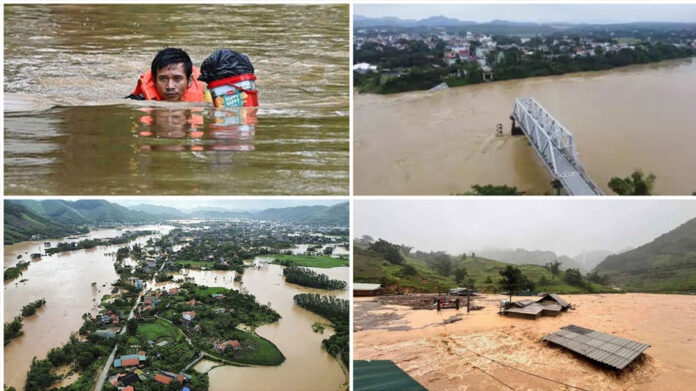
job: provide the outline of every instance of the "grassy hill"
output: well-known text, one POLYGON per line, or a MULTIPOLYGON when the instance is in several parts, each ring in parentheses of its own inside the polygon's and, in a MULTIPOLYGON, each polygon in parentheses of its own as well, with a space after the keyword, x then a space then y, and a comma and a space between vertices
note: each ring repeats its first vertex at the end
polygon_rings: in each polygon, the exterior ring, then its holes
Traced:
POLYGON ((601 275, 608 275, 612 284, 627 289, 645 291, 696 291, 696 219, 692 219, 671 231, 660 236, 651 242, 630 251, 616 255, 609 256, 594 269, 601 275))
MULTIPOLYGON (((442 276, 437 273, 422 260, 406 257, 403 265, 394 265, 385 260, 381 254, 358 246, 354 246, 354 282, 381 283, 393 292, 437 292, 439 288, 451 288, 456 286, 453 276, 442 276), (415 269, 415 273, 408 273, 409 265, 415 269)), ((466 260, 457 259, 453 261, 455 267, 464 267, 467 272, 467 279, 473 279, 474 287, 480 291, 492 293, 501 291, 497 282, 501 278, 499 272, 511 264, 479 257, 467 257, 466 260)), ((587 288, 568 284, 559 276, 555 277, 543 267, 538 265, 512 265, 522 270, 520 271, 536 284, 535 291, 549 291, 559 293, 581 293, 588 292, 587 288)), ((611 291, 608 287, 592 283, 588 283, 594 292, 606 292, 611 291)))
POLYGON ((37 234, 47 238, 55 238, 62 237, 77 233, 84 232, 84 229, 72 225, 66 224, 55 223, 48 219, 37 214, 31 209, 7 199, 4 203, 4 244, 11 244, 30 239, 32 235, 37 234))

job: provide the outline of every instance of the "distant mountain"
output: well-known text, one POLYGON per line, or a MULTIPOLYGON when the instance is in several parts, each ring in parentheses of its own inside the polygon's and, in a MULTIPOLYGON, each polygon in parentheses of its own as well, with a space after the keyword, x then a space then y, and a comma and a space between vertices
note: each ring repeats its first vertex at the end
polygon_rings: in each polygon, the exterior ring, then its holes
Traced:
POLYGON ((572 268, 580 269, 584 273, 590 270, 585 267, 568 256, 558 255, 551 251, 543 251, 539 250, 531 251, 523 249, 517 249, 513 250, 488 250, 478 251, 477 255, 507 263, 518 265, 528 264, 537 265, 541 265, 558 260, 561 264, 561 270, 572 268))
POLYGON ((69 225, 93 225, 113 223, 128 224, 134 224, 151 222, 156 221, 161 219, 153 215, 139 211, 134 211, 120 205, 103 200, 97 200, 93 199, 73 201, 59 200, 54 199, 50 200, 15 200, 14 202, 25 207, 40 216, 46 218, 55 223, 69 225))
POLYGON ((336 225, 340 225, 345 226, 349 225, 349 206, 348 201, 328 207, 326 206, 305 206, 271 209, 267 209, 263 211, 255 213, 253 217, 261 219, 293 222, 301 224, 336 225))
POLYGON ((573 257, 573 259, 587 270, 591 270, 600 263, 607 257, 614 254, 613 252, 605 250, 598 250, 596 251, 584 252, 573 257))
POLYGON ((692 219, 671 231, 660 236, 651 242, 629 251, 608 257, 595 268, 600 275, 608 275, 612 284, 632 290, 663 291, 696 291, 696 219, 692 219))
POLYGON ((473 25, 477 24, 476 22, 466 21, 461 21, 457 19, 445 17, 446 16, 435 16, 420 20, 413 24, 417 26, 440 27, 447 27, 456 26, 473 25))
POLYGON ((443 16, 434 16, 419 20, 403 19, 395 17, 387 17, 373 18, 355 14, 354 21, 354 28, 410 28, 414 29, 431 28, 466 28, 474 33, 481 34, 532 34, 565 31, 630 31, 636 29, 668 30, 691 29, 696 27, 696 23, 650 22, 643 22, 608 24, 571 23, 561 22, 540 23, 530 22, 519 22, 504 20, 495 20, 484 22, 463 21, 443 16))
MULTIPOLYGON (((57 223, 39 215, 32 209, 11 200, 4 200, 4 244, 11 244, 31 239, 32 235, 39 235, 45 238, 55 238, 67 236, 73 234, 84 232, 82 228, 67 224, 63 224, 57 223)), ((32 204, 33 208, 38 205, 32 204)))
POLYGON ((156 205, 150 204, 141 204, 129 207, 130 210, 144 212, 152 215, 163 216, 169 218, 181 218, 185 217, 185 214, 179 210, 175 208, 156 205))

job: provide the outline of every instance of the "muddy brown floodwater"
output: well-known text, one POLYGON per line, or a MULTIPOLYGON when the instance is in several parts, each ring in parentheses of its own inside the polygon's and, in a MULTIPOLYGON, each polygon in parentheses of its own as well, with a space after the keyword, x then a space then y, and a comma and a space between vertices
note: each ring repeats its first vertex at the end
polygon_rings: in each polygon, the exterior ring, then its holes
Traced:
MULTIPOLYGON (((110 293, 111 285, 118 277, 114 269, 114 256, 104 253, 115 253, 118 248, 138 243, 142 245, 152 236, 142 236, 124 245, 101 246, 91 249, 59 253, 43 257, 38 261, 33 261, 20 277, 4 285, 4 318, 8 321, 21 314, 21 307, 40 298, 46 298, 46 305, 38 310, 36 315, 24 318, 23 325, 24 335, 12 340, 10 344, 4 347, 4 384, 23 390, 28 371, 33 357, 44 358, 50 349, 60 346, 68 341, 70 334, 77 331, 83 323, 81 316, 85 313, 96 314, 102 296, 110 293), (96 287, 92 287, 92 282, 96 282, 96 287), (24 278, 27 282, 18 282, 24 278)), ((17 256, 22 255, 22 260, 28 260, 31 253, 44 253, 43 240, 27 242, 4 246, 4 267, 10 267, 18 262, 17 256)), ((120 236, 124 231, 110 229, 94 231, 73 241, 89 238, 103 238, 120 236)), ((163 235, 174 227, 168 226, 141 226, 126 228, 133 230, 155 230, 163 235)), ((48 240, 55 246, 57 240, 48 240)))
POLYGON ((4 90, 4 181, 6 194, 135 194, 210 195, 349 194, 349 8, 347 4, 283 5, 140 4, 20 5, 5 5, 4 90), (249 55, 254 65, 261 104, 258 110, 213 110, 212 105, 126 100, 141 73, 148 69, 156 52, 169 45, 185 49, 197 67, 216 48, 229 47, 249 55))
POLYGON ((493 295, 475 298, 473 303, 484 306, 482 310, 469 312, 446 309, 439 313, 434 310, 413 310, 406 306, 383 305, 370 298, 356 299, 354 303, 354 359, 391 360, 431 391, 484 391, 509 390, 483 371, 488 372, 516 390, 548 391, 566 389, 558 384, 494 363, 491 359, 524 371, 593 391, 651 391, 692 389, 696 378, 696 338, 692 332, 696 321, 696 303, 695 296, 629 293, 623 294, 561 295, 564 299, 576 305, 575 309, 553 317, 541 317, 535 320, 505 317, 497 314, 498 302, 508 296, 493 295), (597 365, 572 353, 545 343, 543 337, 569 324, 573 324, 652 345, 639 358, 621 372, 597 365), (448 324, 442 322, 455 315, 462 317, 460 321, 448 324))
POLYGON ((696 126, 692 113, 696 112, 696 59, 683 59, 595 72, 505 81, 454 88, 436 93, 414 92, 383 96, 358 94, 354 96, 354 162, 356 194, 451 194, 469 191, 473 184, 511 185, 530 194, 551 194, 550 176, 524 137, 509 136, 510 116, 516 97, 532 96, 575 135, 580 158, 592 179, 608 194, 613 194, 606 184, 614 176, 626 177, 637 168, 657 176, 655 192, 664 195, 685 195, 696 191, 693 172, 696 168, 696 126), (506 136, 495 137, 495 127, 502 122, 506 136))
MULTIPOLYGON (((332 328, 326 328, 323 334, 314 333, 311 326, 316 322, 329 323, 326 319, 295 305, 292 296, 303 293, 331 294, 343 299, 349 299, 348 291, 329 291, 307 288, 285 282, 282 275, 282 267, 278 265, 265 265, 259 269, 249 268, 245 270, 241 284, 233 282, 234 272, 216 271, 188 271, 187 275, 194 278, 196 283, 211 286, 220 286, 236 289, 244 288, 261 303, 269 303, 282 317, 278 322, 257 328, 256 332, 276 345, 287 358, 280 366, 267 367, 263 366, 245 367, 222 366, 211 369, 218 364, 205 360, 195 366, 196 370, 204 372, 209 370, 210 391, 227 391, 232 383, 237 391, 267 391, 276 390, 299 391, 337 391, 346 389, 347 377, 339 363, 322 348, 321 340, 332 336, 332 328)), ((334 279, 348 281, 349 270, 346 266, 328 269, 310 268, 316 272, 325 274, 334 279)))

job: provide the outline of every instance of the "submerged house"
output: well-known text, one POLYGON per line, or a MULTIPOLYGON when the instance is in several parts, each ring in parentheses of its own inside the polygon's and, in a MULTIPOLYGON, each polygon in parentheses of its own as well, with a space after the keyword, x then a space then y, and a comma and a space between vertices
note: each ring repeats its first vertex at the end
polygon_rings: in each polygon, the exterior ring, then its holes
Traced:
POLYGON ((625 368, 646 350, 650 345, 574 325, 568 325, 555 332, 544 337, 543 340, 552 344, 560 346, 588 359, 619 370, 623 370, 625 368))
POLYGON ((535 319, 541 316, 555 316, 571 307, 571 304, 567 302, 562 298, 556 294, 549 293, 545 293, 537 301, 528 299, 512 302, 505 300, 501 302, 499 314, 535 319))
POLYGON ((382 294, 384 290, 380 284, 360 283, 353 283, 353 297, 360 296, 374 296, 382 294))

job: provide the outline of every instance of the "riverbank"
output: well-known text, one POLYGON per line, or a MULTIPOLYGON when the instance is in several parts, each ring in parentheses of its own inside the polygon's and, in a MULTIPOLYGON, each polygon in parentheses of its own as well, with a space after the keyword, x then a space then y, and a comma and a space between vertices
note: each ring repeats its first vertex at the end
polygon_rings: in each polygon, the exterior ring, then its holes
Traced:
MULTIPOLYGON (((555 73, 544 75, 532 75, 501 79, 496 79, 485 81, 481 80, 481 82, 460 84, 460 83, 449 84, 449 88, 456 87, 471 86, 481 84, 489 84, 507 81, 513 81, 526 79, 543 78, 555 76, 564 76, 578 74, 582 74, 608 71, 654 64, 667 63, 674 61, 687 60, 696 58, 696 56, 691 56, 687 57, 681 57, 656 61, 618 66, 603 69, 585 70, 574 72, 555 73)), ((368 94, 391 95, 400 94, 410 92, 429 91, 430 88, 417 89, 412 89, 401 91, 375 91, 374 89, 362 90, 357 86, 353 85, 355 90, 359 94, 368 94)))
POLYGON ((554 194, 550 176, 525 137, 509 136, 509 117, 517 97, 532 96, 574 135, 580 157, 590 177, 608 194, 613 194, 607 183, 615 176, 625 177, 638 168, 656 175, 655 194, 690 194, 696 189, 682 175, 685 167, 696 169, 696 157, 688 146, 696 142, 696 134, 689 131, 691 119, 687 113, 696 111, 696 104, 690 87, 696 83, 696 61, 688 59, 617 68, 612 70, 513 80, 453 88, 435 93, 419 91, 390 95, 354 94, 354 114, 355 193, 366 195, 441 195, 463 193, 471 190, 471 186, 489 184, 514 186, 529 195, 554 194), (496 124, 503 125, 504 136, 496 136, 496 124), (654 129, 669 129, 659 133, 654 129))
POLYGON ((696 306, 694 296, 630 293, 626 294, 562 295, 564 299, 576 305, 574 309, 554 317, 542 317, 532 320, 500 316, 497 312, 499 300, 509 298, 501 295, 489 295, 474 299, 475 304, 485 307, 480 311, 432 310, 412 310, 408 307, 378 304, 375 298, 356 298, 354 302, 354 360, 391 360, 430 390, 483 390, 498 389, 501 385, 482 369, 516 389, 557 390, 557 384, 504 367, 482 357, 488 357, 522 370, 587 389, 598 390, 630 390, 653 391, 669 389, 688 389, 696 379, 696 340, 690 332, 696 322, 696 306), (621 373, 597 365, 573 354, 542 342, 543 337, 570 323, 652 345, 641 358, 621 373), (460 315, 463 320, 452 323, 443 322, 454 315, 460 315))

